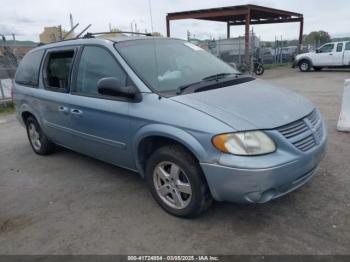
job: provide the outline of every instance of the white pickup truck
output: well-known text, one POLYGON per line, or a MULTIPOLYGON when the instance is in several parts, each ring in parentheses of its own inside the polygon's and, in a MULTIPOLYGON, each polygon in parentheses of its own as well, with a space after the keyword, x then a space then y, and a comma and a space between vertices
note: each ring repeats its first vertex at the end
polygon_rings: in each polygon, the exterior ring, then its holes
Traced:
POLYGON ((293 64, 293 68, 297 66, 299 67, 300 71, 305 72, 309 71, 312 68, 317 71, 321 70, 325 67, 331 68, 332 67, 350 67, 350 42, 333 42, 331 43, 327 43, 319 48, 314 52, 305 53, 297 55, 293 64))

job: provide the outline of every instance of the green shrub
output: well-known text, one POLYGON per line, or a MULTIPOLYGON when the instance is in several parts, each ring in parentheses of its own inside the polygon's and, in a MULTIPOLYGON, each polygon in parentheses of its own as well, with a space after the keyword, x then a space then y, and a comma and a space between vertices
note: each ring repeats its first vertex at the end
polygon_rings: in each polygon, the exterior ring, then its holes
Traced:
POLYGON ((8 101, 6 102, 1 102, 0 105, 0 113, 7 113, 14 112, 15 108, 14 103, 13 101, 8 101))

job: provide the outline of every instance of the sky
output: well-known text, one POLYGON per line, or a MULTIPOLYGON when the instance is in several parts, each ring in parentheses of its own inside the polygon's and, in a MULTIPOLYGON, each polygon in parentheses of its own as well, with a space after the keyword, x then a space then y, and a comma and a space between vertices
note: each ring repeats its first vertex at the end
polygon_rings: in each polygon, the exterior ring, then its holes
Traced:
MULTIPOLYGON (((39 35, 45 26, 56 26, 61 24, 66 31, 70 29, 69 16, 71 12, 75 22, 80 24, 76 31, 82 30, 86 26, 91 23, 92 27, 88 30, 92 32, 109 31, 109 24, 124 31, 130 31, 131 24, 137 24, 137 28, 141 31, 147 30, 149 33, 152 29, 165 35, 166 29, 165 18, 167 13, 173 12, 247 4, 253 4, 300 13, 304 14, 304 34, 317 30, 324 30, 330 33, 332 37, 350 36, 350 18, 349 14, 350 0, 274 0, 179 0, 54 0, 1 0, 0 19, 0 34, 10 34, 15 33, 17 39, 39 41, 39 35)), ((171 21, 171 37, 186 38, 188 29, 196 38, 202 39, 226 37, 226 23, 195 20, 171 21)), ((287 23, 285 24, 259 25, 253 26, 253 30, 262 40, 269 41, 274 40, 276 36, 279 39, 294 39, 298 37, 299 23, 287 23)), ((231 36, 239 36, 244 34, 244 26, 231 27, 231 36)))

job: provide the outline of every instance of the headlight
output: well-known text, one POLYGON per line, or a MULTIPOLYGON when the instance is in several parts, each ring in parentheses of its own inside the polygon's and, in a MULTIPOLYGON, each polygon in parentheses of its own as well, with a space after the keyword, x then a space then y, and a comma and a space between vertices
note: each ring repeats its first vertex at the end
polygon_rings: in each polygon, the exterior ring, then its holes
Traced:
POLYGON ((237 155, 258 155, 270 153, 274 152, 276 150, 276 146, 273 140, 268 137, 264 132, 260 131, 249 131, 247 132, 242 132, 223 134, 213 137, 212 142, 215 147, 219 150, 225 153, 229 153, 237 155))

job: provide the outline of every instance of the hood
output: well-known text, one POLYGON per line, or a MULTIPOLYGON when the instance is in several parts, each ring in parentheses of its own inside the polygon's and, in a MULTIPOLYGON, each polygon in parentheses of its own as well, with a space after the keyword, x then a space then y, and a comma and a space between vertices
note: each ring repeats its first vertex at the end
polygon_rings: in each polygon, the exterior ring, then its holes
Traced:
POLYGON ((297 60, 302 57, 307 56, 309 56, 315 53, 314 51, 312 52, 303 53, 296 55, 295 59, 297 60))
POLYGON ((173 97, 171 99, 178 102, 199 110, 212 116, 227 124, 238 131, 260 129, 272 129, 284 125, 302 118, 313 110, 314 106, 305 98, 289 90, 271 85, 264 81, 260 80, 255 80, 245 83, 212 90, 173 97))

